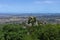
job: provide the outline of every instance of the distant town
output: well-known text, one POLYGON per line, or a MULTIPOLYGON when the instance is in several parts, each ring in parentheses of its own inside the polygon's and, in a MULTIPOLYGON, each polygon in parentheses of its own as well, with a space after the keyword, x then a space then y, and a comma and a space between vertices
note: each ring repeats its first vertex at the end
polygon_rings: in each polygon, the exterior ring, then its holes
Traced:
POLYGON ((8 14, 1 14, 0 17, 0 24, 7 23, 21 23, 25 22, 26 23, 28 19, 28 17, 33 16, 37 18, 37 21, 42 22, 51 23, 56 24, 60 24, 60 14, 58 13, 38 13, 36 14, 32 13, 28 14, 30 13, 26 13, 24 14, 15 14, 17 15, 11 14, 12 15, 8 14))

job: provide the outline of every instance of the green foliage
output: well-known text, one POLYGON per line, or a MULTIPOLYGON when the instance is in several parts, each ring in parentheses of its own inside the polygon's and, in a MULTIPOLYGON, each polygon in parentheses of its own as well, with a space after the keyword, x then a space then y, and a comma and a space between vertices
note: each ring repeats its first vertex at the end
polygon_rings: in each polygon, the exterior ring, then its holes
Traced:
POLYGON ((26 27, 20 24, 7 24, 0 26, 1 27, 0 30, 0 40, 60 40, 60 24, 47 24, 35 26, 30 27, 26 27))

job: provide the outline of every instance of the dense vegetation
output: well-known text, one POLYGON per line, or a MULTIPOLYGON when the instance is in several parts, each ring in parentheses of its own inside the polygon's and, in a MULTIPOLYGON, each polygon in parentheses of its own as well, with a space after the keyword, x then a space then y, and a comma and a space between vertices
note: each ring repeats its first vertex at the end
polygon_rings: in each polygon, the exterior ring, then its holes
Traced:
POLYGON ((1 29, 0 27, 0 40, 60 40, 60 25, 58 24, 54 25, 50 24, 41 25, 29 27, 26 27, 20 24, 7 24, 3 25, 0 25, 1 29))
POLYGON ((28 21, 28 23, 32 23, 32 26, 27 26, 25 25, 24 27, 24 24, 6 24, 0 25, 0 40, 60 40, 60 24, 40 24, 40 23, 37 25, 34 24, 36 20, 34 17, 35 20, 33 20, 33 19, 28 21))

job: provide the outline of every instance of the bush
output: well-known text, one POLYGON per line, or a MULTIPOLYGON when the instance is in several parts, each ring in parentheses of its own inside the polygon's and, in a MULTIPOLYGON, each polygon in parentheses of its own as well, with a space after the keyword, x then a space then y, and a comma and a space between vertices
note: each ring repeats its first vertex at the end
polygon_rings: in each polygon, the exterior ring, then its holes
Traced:
POLYGON ((60 24, 53 24, 55 25, 49 24, 41 25, 29 27, 27 29, 25 26, 25 29, 22 23, 22 25, 20 24, 5 24, 7 25, 3 25, 0 29, 1 29, 0 32, 0 40, 60 40, 60 24))

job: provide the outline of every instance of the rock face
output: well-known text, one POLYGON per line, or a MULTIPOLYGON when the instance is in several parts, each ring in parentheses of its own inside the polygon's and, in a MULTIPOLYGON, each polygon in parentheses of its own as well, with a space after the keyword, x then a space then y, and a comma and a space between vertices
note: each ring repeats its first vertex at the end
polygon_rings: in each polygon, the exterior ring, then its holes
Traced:
POLYGON ((33 26, 36 22, 36 17, 32 17, 34 16, 28 18, 28 24, 32 23, 30 24, 33 26))

